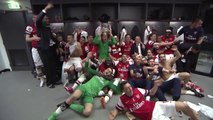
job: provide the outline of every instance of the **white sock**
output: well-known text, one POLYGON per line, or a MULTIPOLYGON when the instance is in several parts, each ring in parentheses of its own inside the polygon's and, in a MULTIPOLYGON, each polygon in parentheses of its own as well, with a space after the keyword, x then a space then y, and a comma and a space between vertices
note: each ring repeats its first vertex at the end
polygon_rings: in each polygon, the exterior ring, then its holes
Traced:
POLYGON ((74 83, 72 87, 74 91, 78 86, 78 84, 76 83, 74 83))
POLYGON ((109 90, 108 95, 105 96, 105 103, 107 103, 109 101, 113 94, 113 91, 111 90, 109 90))
POLYGON ((84 74, 81 74, 79 78, 78 77, 78 81, 82 83, 83 82, 87 79, 86 78, 84 74))
POLYGON ((109 97, 111 98, 113 94, 113 92, 114 91, 110 90, 108 92, 109 97))
POLYGON ((104 100, 105 98, 105 102, 106 104, 109 100, 110 99, 109 96, 105 96, 104 100))
POLYGON ((185 94, 190 95, 195 95, 195 93, 189 90, 187 90, 185 94))
POLYGON ((41 76, 40 81, 40 87, 43 87, 45 81, 41 76))
POLYGON ((84 74, 83 73, 73 85, 72 87, 74 91, 80 84, 82 84, 86 79, 86 78, 84 74))
POLYGON ((57 115, 61 114, 62 112, 61 107, 58 107, 56 111, 55 111, 57 115))
POLYGON ((105 95, 104 91, 100 90, 102 91, 99 91, 98 96, 102 96, 105 95))

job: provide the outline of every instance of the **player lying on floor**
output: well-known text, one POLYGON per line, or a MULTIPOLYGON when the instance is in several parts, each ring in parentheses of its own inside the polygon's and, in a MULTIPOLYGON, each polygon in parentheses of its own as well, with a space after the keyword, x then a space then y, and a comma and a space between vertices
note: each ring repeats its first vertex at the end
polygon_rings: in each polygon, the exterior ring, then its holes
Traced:
POLYGON ((198 120, 199 119, 198 116, 195 111, 192 110, 187 104, 182 102, 172 101, 165 102, 161 101, 153 102, 145 100, 145 96, 148 95, 154 95, 161 83, 159 81, 155 81, 153 88, 149 91, 144 89, 138 88, 133 89, 132 87, 127 81, 123 81, 120 86, 122 91, 124 92, 124 94, 120 96, 120 97, 115 109, 110 112, 108 118, 109 116, 109 120, 114 120, 120 111, 124 110, 125 108, 129 110, 134 116, 139 118, 142 120, 170 120, 169 116, 170 117, 174 116, 176 113, 176 111, 181 111, 192 119, 194 120, 198 120))
POLYGON ((109 75, 113 72, 111 68, 107 68, 103 73, 98 72, 94 70, 94 73, 95 71, 97 75, 94 75, 87 83, 83 84, 77 88, 71 96, 64 102, 58 105, 58 107, 56 111, 52 113, 48 120, 56 120, 57 116, 62 113, 62 112, 68 108, 69 108, 83 115, 88 117, 91 113, 93 108, 93 98, 97 96, 100 90, 107 86, 111 89, 112 89, 116 92, 118 91, 117 87, 109 80, 108 80, 101 76, 109 75), (83 105, 72 103, 77 100, 79 99, 83 101, 83 105))

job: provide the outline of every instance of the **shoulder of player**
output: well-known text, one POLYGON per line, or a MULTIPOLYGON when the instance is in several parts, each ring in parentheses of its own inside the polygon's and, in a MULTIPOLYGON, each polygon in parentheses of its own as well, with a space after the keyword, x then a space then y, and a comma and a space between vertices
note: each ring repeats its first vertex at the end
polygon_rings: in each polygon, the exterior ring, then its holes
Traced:
POLYGON ((186 26, 185 26, 180 30, 182 31, 186 31, 191 30, 190 25, 186 26))
POLYGON ((76 42, 77 47, 78 46, 81 46, 80 42, 76 42))
POLYGON ((144 95, 147 94, 148 91, 146 89, 140 88, 136 88, 140 93, 144 95))

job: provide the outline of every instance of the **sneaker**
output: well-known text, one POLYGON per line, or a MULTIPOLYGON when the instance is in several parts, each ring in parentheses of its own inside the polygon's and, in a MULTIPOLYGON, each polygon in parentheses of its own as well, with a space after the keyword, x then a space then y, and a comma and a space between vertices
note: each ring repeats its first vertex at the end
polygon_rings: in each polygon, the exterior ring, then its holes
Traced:
POLYGON ((168 118, 170 118, 170 120, 175 120, 175 117, 173 116, 168 118))
POLYGON ((105 109, 105 97, 103 95, 100 99, 101 107, 103 109, 105 109))
POLYGON ((198 92, 204 92, 204 90, 199 86, 192 82, 187 82, 185 85, 186 88, 189 89, 194 89, 198 92))
POLYGON ((40 80, 40 87, 43 87, 45 82, 43 81, 45 80, 40 80))
POLYGON ((183 112, 182 111, 178 111, 177 113, 179 117, 183 117, 183 112))
POLYGON ((71 87, 64 86, 64 89, 70 94, 74 92, 73 88, 71 87))
POLYGON ((51 88, 55 88, 55 85, 53 84, 51 84, 47 87, 51 88))
POLYGON ((56 120, 57 115, 54 111, 51 115, 51 116, 48 117, 48 120, 56 120))
POLYGON ((191 91, 192 91, 196 94, 194 95, 201 98, 204 97, 204 94, 201 93, 196 90, 192 89, 191 91))

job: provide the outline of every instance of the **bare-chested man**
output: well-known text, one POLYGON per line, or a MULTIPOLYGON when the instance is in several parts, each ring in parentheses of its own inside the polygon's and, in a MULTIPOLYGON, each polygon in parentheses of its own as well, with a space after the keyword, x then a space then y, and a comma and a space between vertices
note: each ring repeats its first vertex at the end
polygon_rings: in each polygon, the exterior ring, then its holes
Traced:
MULTIPOLYGON (((173 97, 174 101, 175 100, 178 100, 180 96, 180 93, 182 92, 182 94, 186 94, 195 95, 199 97, 203 97, 203 95, 195 91, 182 91, 181 92, 181 87, 179 86, 181 86, 179 81, 181 80, 185 83, 187 83, 190 79, 190 74, 186 72, 184 72, 176 73, 176 70, 172 68, 175 63, 181 56, 181 55, 176 46, 172 46, 171 50, 175 51, 174 52, 174 57, 168 60, 166 60, 165 54, 159 54, 159 61, 160 59, 159 65, 166 69, 172 71, 170 72, 162 72, 162 76, 163 80, 167 82, 171 82, 173 87, 173 96, 174 94, 178 95, 174 99, 174 95, 173 97), (176 83, 173 83, 174 82, 176 83)), ((160 87, 162 90, 163 91, 168 90, 169 85, 171 87, 169 84, 168 86, 160 87)))
POLYGON ((68 34, 67 36, 67 40, 68 42, 65 47, 67 47, 64 49, 68 50, 69 56, 68 61, 64 62, 63 66, 64 72, 67 72, 69 74, 73 74, 71 75, 75 74, 75 71, 78 72, 78 78, 80 75, 80 73, 82 69, 81 60, 80 56, 82 55, 82 49, 80 43, 74 40, 74 36, 72 34, 68 34))

